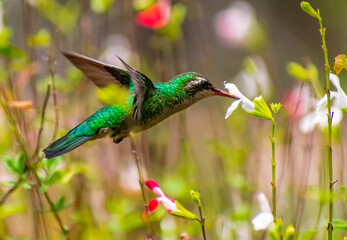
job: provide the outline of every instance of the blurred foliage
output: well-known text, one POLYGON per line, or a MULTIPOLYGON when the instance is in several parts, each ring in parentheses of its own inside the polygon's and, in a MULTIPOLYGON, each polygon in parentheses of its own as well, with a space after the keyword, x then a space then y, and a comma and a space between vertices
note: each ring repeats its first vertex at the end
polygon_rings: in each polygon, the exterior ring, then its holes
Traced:
MULTIPOLYGON (((114 54, 121 56, 139 70, 156 80, 165 81, 184 71, 198 71, 212 81, 216 87, 222 86, 222 81, 237 81, 234 76, 246 73, 250 75, 261 74, 251 54, 260 55, 268 67, 274 91, 265 98, 271 102, 280 102, 283 92, 298 84, 308 84, 315 92, 309 96, 318 99, 326 93, 322 85, 324 68, 316 26, 304 21, 307 15, 300 10, 297 2, 288 1, 282 5, 273 0, 263 2, 247 1, 256 19, 248 35, 241 41, 243 46, 230 48, 220 44, 213 28, 216 14, 229 7, 229 1, 170 1, 170 15, 168 23, 160 29, 144 28, 135 24, 135 15, 160 1, 154 0, 91 0, 87 1, 61 0, 29 0, 19 1, 3 0, 0 5, 0 97, 7 109, 0 108, 0 239, 96 239, 143 239, 147 236, 163 239, 177 239, 180 234, 196 239, 203 239, 199 222, 175 218, 161 208, 146 218, 141 215, 145 209, 138 183, 137 171, 126 139, 114 146, 109 139, 90 143, 62 157, 43 160, 42 149, 52 142, 52 135, 57 123, 59 136, 63 135, 103 105, 126 103, 129 93, 114 84, 99 90, 83 77, 82 73, 60 56, 59 50, 72 50, 117 66, 114 54), (121 35, 131 46, 118 45, 116 54, 112 37, 115 33, 121 35), (53 102, 53 92, 57 98, 57 107, 53 102), (59 114, 56 120, 55 107, 59 114), (9 113, 15 121, 11 123, 9 113), (14 130, 18 129, 19 139, 14 130)), ((261 189, 268 195, 271 190, 271 149, 268 139, 272 123, 251 116, 238 108, 227 121, 223 117, 230 101, 212 98, 198 103, 189 109, 138 135, 139 141, 137 148, 146 177, 160 180, 162 189, 195 215, 199 214, 197 205, 202 207, 208 239, 324 239, 326 235, 327 204, 329 200, 327 181, 327 168, 325 159, 324 130, 303 135, 298 129, 299 121, 288 119, 279 111, 280 105, 271 105, 271 110, 262 97, 255 101, 258 116, 270 120, 276 112, 276 161, 278 165, 278 214, 281 218, 265 233, 252 230, 250 221, 258 210, 254 193, 261 189)), ((334 238, 341 239, 346 231, 346 204, 347 198, 344 153, 346 138, 344 121, 333 130, 341 141, 334 142, 334 173, 338 181, 334 190, 334 238)), ((345 4, 333 4, 320 0, 315 5, 324 10, 329 51, 335 53, 346 52, 345 4)), ((335 58, 334 70, 339 75, 342 87, 346 88, 346 55, 342 53, 335 58)), ((300 7, 314 18, 317 13, 305 3, 300 7)), ((239 36, 235 29, 224 29, 232 32, 232 36, 239 36)), ((247 87, 247 77, 242 80, 247 87)), ((151 193, 145 191, 148 200, 151 193)))

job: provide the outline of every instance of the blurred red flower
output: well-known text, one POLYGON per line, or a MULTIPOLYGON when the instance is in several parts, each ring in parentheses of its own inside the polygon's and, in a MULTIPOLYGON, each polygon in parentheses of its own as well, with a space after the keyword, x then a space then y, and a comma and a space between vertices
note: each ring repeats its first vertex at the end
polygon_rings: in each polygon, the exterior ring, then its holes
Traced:
POLYGON ((157 30, 158 29, 162 28, 167 25, 170 19, 171 11, 171 5, 170 0, 158 0, 157 2, 148 8, 136 14, 136 22, 138 25, 157 30))

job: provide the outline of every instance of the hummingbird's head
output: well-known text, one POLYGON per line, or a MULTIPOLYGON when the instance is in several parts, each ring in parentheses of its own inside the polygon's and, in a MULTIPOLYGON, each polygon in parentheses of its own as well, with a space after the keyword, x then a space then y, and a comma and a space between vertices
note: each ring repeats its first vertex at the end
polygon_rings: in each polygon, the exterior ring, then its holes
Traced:
POLYGON ((199 74, 195 74, 195 76, 188 81, 186 83, 185 88, 184 86, 185 91, 189 93, 195 97, 193 98, 200 99, 215 95, 234 99, 238 99, 237 97, 224 91, 217 88, 207 79, 199 74))

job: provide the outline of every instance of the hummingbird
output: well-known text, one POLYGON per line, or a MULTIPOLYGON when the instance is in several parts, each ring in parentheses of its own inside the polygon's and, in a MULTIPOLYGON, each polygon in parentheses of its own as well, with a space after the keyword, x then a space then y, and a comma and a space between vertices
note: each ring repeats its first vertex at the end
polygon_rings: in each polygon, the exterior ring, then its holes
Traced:
POLYGON ((202 99, 212 96, 220 96, 235 99, 239 98, 213 86, 209 80, 198 73, 194 72, 189 72, 178 75, 174 77, 168 82, 152 82, 147 76, 131 67, 120 58, 118 57, 124 66, 126 70, 102 62, 74 52, 62 52, 63 55, 97 86, 101 88, 107 87, 110 84, 116 84, 121 87, 126 88, 129 92, 129 97, 127 101, 124 105, 112 105, 101 108, 63 136, 55 141, 43 150, 46 159, 48 159, 62 155, 71 151, 87 142, 109 136, 112 138, 114 143, 120 143, 124 138, 128 137, 131 131, 135 133, 145 130, 152 127, 172 115, 187 108, 202 99))

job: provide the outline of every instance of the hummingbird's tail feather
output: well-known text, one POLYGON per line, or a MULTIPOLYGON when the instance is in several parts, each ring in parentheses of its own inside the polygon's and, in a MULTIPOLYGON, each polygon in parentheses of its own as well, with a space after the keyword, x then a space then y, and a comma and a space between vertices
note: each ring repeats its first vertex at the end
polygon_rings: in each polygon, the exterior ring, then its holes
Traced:
POLYGON ((74 135, 69 132, 69 133, 62 137, 57 140, 43 150, 46 159, 48 159, 59 156, 71 151, 76 148, 80 146, 94 137, 92 136, 78 136, 74 135))

